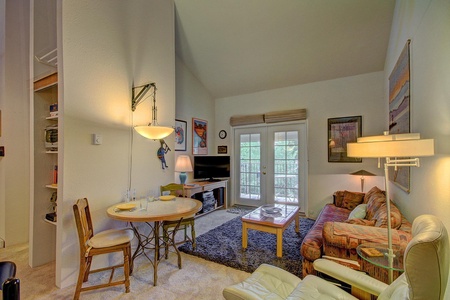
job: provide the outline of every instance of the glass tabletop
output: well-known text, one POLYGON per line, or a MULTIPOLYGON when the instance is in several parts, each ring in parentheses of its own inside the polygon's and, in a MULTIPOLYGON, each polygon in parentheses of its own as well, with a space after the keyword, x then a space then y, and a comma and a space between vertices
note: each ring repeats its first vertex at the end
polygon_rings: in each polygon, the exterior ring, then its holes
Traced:
POLYGON ((388 245, 384 244, 372 243, 365 243, 357 246, 356 250, 359 256, 370 263, 383 268, 390 270, 399 271, 403 272, 403 250, 397 245, 392 245, 394 256, 392 263, 392 267, 390 266, 387 254, 388 254, 388 245))

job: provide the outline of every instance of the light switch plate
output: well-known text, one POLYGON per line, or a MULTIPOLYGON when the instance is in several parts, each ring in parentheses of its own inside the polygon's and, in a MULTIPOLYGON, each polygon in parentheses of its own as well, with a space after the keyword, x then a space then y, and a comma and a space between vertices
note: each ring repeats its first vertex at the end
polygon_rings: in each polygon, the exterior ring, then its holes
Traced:
POLYGON ((93 134, 93 144, 96 145, 101 145, 102 143, 102 135, 98 134, 93 134))

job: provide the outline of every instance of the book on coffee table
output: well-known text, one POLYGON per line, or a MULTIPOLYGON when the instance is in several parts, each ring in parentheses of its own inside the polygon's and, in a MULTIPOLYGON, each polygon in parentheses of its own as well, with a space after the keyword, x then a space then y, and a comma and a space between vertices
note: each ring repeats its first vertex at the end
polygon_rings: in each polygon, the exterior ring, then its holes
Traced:
POLYGON ((384 254, 375 248, 361 248, 361 251, 365 254, 370 257, 380 257, 384 254))

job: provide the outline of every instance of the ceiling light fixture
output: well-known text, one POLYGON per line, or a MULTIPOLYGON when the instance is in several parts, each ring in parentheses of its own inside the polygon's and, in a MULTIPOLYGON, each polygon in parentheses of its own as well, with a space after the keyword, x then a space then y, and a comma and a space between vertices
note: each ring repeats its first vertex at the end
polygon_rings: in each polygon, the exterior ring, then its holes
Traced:
POLYGON ((131 107, 133 112, 135 111, 137 106, 141 103, 145 101, 144 97, 149 90, 153 87, 152 121, 147 125, 143 125, 135 126, 134 129, 141 135, 146 138, 156 140, 162 139, 166 137, 171 134, 175 129, 171 127, 159 126, 157 120, 156 94, 156 83, 150 83, 136 87, 132 87, 132 94, 131 107))

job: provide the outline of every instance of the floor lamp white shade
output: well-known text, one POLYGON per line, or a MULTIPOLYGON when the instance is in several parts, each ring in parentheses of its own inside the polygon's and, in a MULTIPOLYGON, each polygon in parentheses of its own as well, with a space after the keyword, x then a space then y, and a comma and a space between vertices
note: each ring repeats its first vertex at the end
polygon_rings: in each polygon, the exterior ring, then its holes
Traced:
POLYGON ((389 172, 388 168, 391 166, 396 167, 402 166, 409 167, 420 167, 419 156, 430 156, 434 155, 434 139, 420 139, 420 133, 395 134, 391 135, 386 134, 378 136, 371 136, 358 138, 356 143, 347 143, 347 154, 349 157, 370 158, 385 158, 384 168, 385 176, 386 205, 387 209, 388 254, 389 272, 389 281, 392 282, 393 278, 393 273, 392 268, 394 255, 392 245, 392 234, 390 213, 389 180, 389 172), (401 157, 400 159, 396 157, 401 157))
POLYGON ((192 172, 193 170, 190 158, 188 155, 179 155, 176 162, 175 169, 176 172, 180 172, 180 183, 184 184, 186 181, 187 176, 186 172, 192 172))

